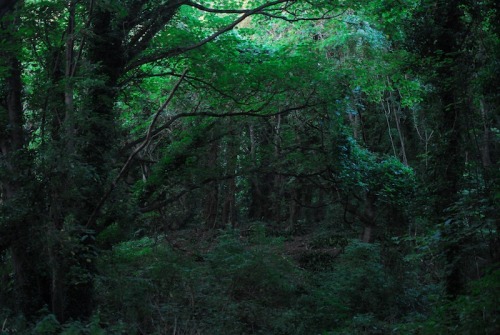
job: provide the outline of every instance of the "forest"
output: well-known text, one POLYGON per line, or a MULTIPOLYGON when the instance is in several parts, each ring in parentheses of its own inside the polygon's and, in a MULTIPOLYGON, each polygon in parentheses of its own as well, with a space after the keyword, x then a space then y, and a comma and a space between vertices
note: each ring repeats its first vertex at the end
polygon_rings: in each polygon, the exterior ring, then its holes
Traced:
POLYGON ((500 1, 487 0, 0 0, 0 334, 122 334, 223 335, 258 334, 299 335, 399 334, 500 334, 500 1))

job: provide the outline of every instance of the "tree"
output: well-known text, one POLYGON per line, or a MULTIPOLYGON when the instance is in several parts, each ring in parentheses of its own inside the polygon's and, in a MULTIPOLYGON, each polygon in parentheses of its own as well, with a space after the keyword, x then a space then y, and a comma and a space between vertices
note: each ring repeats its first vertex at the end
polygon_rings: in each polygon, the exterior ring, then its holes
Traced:
POLYGON ((115 220, 121 207, 108 190, 116 188, 116 163, 122 160, 117 149, 120 144, 116 105, 128 82, 140 79, 144 72, 152 71, 156 65, 178 60, 182 63, 182 55, 202 48, 231 30, 249 16, 258 15, 294 20, 302 19, 292 9, 296 6, 314 7, 307 2, 281 0, 249 3, 250 9, 236 9, 236 3, 214 8, 190 1, 167 1, 156 3, 138 0, 117 4, 98 1, 41 4, 27 1, 24 7, 13 7, 14 2, 2 3, 2 16, 9 9, 9 14, 2 17, 4 41, 9 48, 2 48, 2 74, 4 78, 2 120, 2 158, 8 175, 14 177, 2 180, 2 200, 6 204, 2 222, 2 252, 11 251, 9 260, 16 270, 20 308, 28 317, 46 303, 59 320, 89 316, 92 311, 92 289, 95 272, 93 263, 98 252, 94 237, 115 220), (16 210, 18 202, 34 186, 41 191, 26 199, 32 206, 19 206, 20 212, 16 210), (198 23, 203 15, 209 23, 208 28, 198 23), (28 138, 24 129, 28 123, 31 128, 28 138), (35 186, 32 180, 44 181, 35 186), (38 283, 32 286, 29 277, 38 283), (15 218, 8 211, 17 212, 15 218))
MULTIPOLYGON (((467 176, 472 166, 480 166, 485 154, 485 147, 481 148, 475 143, 479 143, 479 133, 483 132, 488 138, 489 126, 474 125, 472 120, 481 120, 480 107, 470 97, 482 94, 474 90, 473 83, 477 76, 479 64, 474 53, 479 52, 476 42, 479 36, 494 34, 489 28, 483 29, 493 18, 490 3, 474 4, 467 1, 453 1, 444 3, 425 2, 426 11, 416 11, 413 22, 418 22, 411 31, 411 46, 415 52, 425 59, 422 63, 424 73, 428 74, 428 79, 434 89, 433 93, 428 96, 426 103, 434 107, 436 111, 433 115, 437 140, 432 153, 435 164, 432 169, 436 214, 446 221, 443 231, 446 257, 449 268, 447 276, 447 291, 450 296, 455 297, 464 290, 464 278, 458 261, 463 251, 461 247, 467 238, 463 235, 461 219, 455 215, 456 205, 461 199, 460 193, 468 188, 467 176)), ((479 186, 482 192, 488 193, 492 190, 479 186)), ((481 173, 481 178, 489 178, 487 173, 481 173)))
POLYGON ((128 0, 119 2, 94 0, 41 1, 0 2, 0 278, 0 317, 4 326, 17 321, 20 330, 49 333, 70 332, 151 332, 280 333, 388 333, 409 329, 425 319, 422 329, 454 329, 445 323, 460 315, 464 329, 470 329, 483 301, 488 307, 480 321, 495 327, 493 296, 481 297, 468 291, 472 279, 491 290, 495 287, 488 268, 498 260, 498 112, 498 7, 495 1, 366 1, 250 0, 246 1, 128 0))

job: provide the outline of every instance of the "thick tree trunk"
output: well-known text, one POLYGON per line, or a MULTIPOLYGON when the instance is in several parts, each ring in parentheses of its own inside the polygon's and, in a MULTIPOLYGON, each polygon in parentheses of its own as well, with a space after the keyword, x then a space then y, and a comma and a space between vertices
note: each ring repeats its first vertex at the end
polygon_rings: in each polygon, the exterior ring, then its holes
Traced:
POLYGON ((0 98, 0 141, 1 159, 7 172, 0 177, 2 191, 2 216, 8 220, 3 223, 2 236, 7 238, 2 241, 2 249, 10 248, 15 277, 17 306, 28 318, 48 302, 46 284, 37 271, 38 261, 41 255, 41 250, 37 244, 37 230, 33 228, 35 220, 31 210, 36 211, 30 204, 32 199, 27 197, 29 190, 24 187, 24 182, 34 182, 29 176, 30 156, 25 154, 25 145, 26 141, 23 128, 24 118, 22 104, 22 90, 21 65, 17 54, 21 46, 15 32, 18 22, 14 19, 2 22, 1 37, 8 41, 13 48, 7 51, 0 50, 0 58, 4 63, 0 64, 8 69, 4 78, 0 78, 1 91, 3 94, 0 98))
MULTIPOLYGON (((461 76, 456 67, 462 62, 459 57, 461 45, 459 44, 463 39, 468 28, 464 27, 461 18, 461 0, 446 1, 438 4, 435 14, 437 35, 433 41, 429 41, 432 54, 441 65, 437 66, 438 81, 435 82, 441 105, 441 110, 438 120, 438 127, 441 144, 434 153, 435 157, 435 168, 436 192, 437 200, 435 204, 435 213, 444 219, 448 219, 445 210, 456 203, 459 193, 459 182, 463 174, 465 163, 461 141, 461 134, 465 133, 463 118, 466 111, 463 96, 465 92, 461 76)), ((451 227, 443 232, 444 250, 448 264, 448 272, 446 278, 446 290, 449 296, 453 298, 463 291, 464 285, 459 269, 458 254, 457 229, 451 227)), ((456 225, 454 221, 450 219, 451 225, 456 225)))
POLYGON ((362 234, 361 239, 362 242, 367 243, 371 243, 373 239, 373 232, 374 226, 372 225, 364 225, 362 234))
POLYGON ((47 250, 50 282, 48 286, 49 294, 49 306, 61 323, 71 318, 78 319, 90 317, 93 309, 94 247, 94 240, 91 236, 97 227, 94 222, 84 227, 104 191, 116 137, 115 132, 114 103, 117 93, 117 82, 124 70, 124 53, 122 49, 123 37, 120 30, 113 27, 113 13, 103 8, 94 11, 92 19, 93 38, 88 41, 88 60, 97 66, 94 76, 103 82, 90 88, 85 100, 85 106, 80 106, 79 113, 75 113, 72 78, 76 66, 74 53, 75 1, 70 1, 68 9, 69 13, 65 49, 55 51, 59 54, 53 58, 63 60, 54 64, 53 79, 55 87, 62 87, 54 104, 54 122, 52 144, 54 150, 60 151, 63 162, 59 162, 58 173, 59 180, 53 182, 48 192, 51 206, 47 250), (72 166, 81 166, 91 171, 90 178, 74 180, 72 166), (70 250, 61 244, 68 233, 76 241, 81 241, 70 250), (62 227, 66 218, 79 218, 69 227, 62 227), (68 187, 80 193, 67 193, 68 187), (77 273, 70 269, 78 269, 77 273), (63 153, 70 153, 66 157, 63 153))

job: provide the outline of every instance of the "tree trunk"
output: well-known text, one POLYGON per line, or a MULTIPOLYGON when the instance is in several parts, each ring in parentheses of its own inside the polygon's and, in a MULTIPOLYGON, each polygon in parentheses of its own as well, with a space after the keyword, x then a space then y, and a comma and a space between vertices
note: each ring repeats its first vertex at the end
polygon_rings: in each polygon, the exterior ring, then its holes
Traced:
MULTIPOLYGON (((459 184, 465 165, 461 143, 461 135, 464 131, 464 126, 462 121, 464 109, 461 93, 464 85, 460 80, 458 70, 449 64, 460 64, 459 53, 461 46, 458 44, 467 28, 462 26, 461 17, 460 0, 455 0, 440 4, 435 14, 439 23, 439 34, 433 44, 433 51, 442 65, 438 66, 437 71, 440 81, 435 83, 438 89, 438 93, 441 100, 441 113, 439 117, 439 128, 442 144, 435 153, 436 163, 437 196, 438 200, 435 205, 436 213, 445 219, 444 211, 456 202, 458 196, 459 184)), ((457 251, 459 247, 456 243, 457 237, 453 235, 457 230, 453 228, 444 232, 443 240, 450 242, 444 246, 449 269, 446 279, 446 290, 449 296, 453 298, 463 291, 463 281, 460 276, 458 257, 457 251)), ((455 221, 450 223, 454 225, 455 221)))
POLYGON ((362 202, 362 206, 358 203, 352 203, 348 201, 344 204, 345 211, 353 215, 358 218, 361 223, 363 227, 362 232, 360 238, 361 241, 367 243, 372 243, 374 240, 374 232, 376 228, 376 214, 374 206, 376 199, 376 195, 369 192, 363 196, 364 198, 359 197, 358 201, 362 202))
MULTIPOLYGON (((219 189, 217 181, 211 181, 208 185, 208 191, 205 197, 204 202, 204 216, 206 228, 216 229, 218 217, 219 199, 219 189)), ((216 169, 219 152, 219 141, 214 141, 210 146, 207 159, 206 166, 207 170, 212 170, 216 169)))
POLYGON ((364 209, 362 214, 360 217, 363 224, 363 231, 361 240, 366 243, 371 243, 374 239, 373 235, 375 228, 375 216, 376 216, 374 207, 376 199, 376 196, 368 192, 365 198, 364 205, 364 209))
POLYGON ((270 222, 275 218, 275 200, 273 196, 275 177, 274 173, 268 171, 272 163, 270 157, 266 154, 270 150, 275 149, 270 147, 271 143, 271 138, 274 137, 274 131, 266 124, 257 135, 254 126, 250 126, 251 148, 251 157, 253 161, 253 166, 256 171, 250 178, 250 195, 251 197, 249 211, 249 218, 252 220, 260 220, 270 222), (257 153, 258 145, 263 152, 262 157, 258 157, 257 153))
POLYGON ((483 167, 487 169, 492 165, 490 150, 491 140, 491 134, 490 125, 488 119, 489 119, 488 110, 485 103, 484 99, 480 99, 480 109, 483 126, 483 136, 481 150, 481 155, 483 167))
MULTIPOLYGON (((7 68, 4 76, 0 81, 2 96, 0 96, 0 142, 1 158, 5 167, 6 173, 0 176, 0 180, 2 191, 2 206, 1 210, 2 218, 6 218, 2 225, 0 234, 10 237, 3 241, 3 249, 10 247, 14 271, 16 295, 18 306, 27 317, 43 306, 46 301, 41 295, 43 286, 34 268, 37 257, 33 245, 37 237, 33 235, 28 204, 32 200, 23 196, 23 178, 31 179, 23 175, 29 172, 29 157, 24 154, 25 138, 23 128, 24 119, 21 96, 22 92, 21 66, 18 56, 21 46, 16 34, 18 23, 18 18, 0 21, 1 26, 0 37, 6 41, 5 43, 12 47, 10 50, 0 50, 0 66, 7 68)), ((14 11, 13 16, 17 16, 14 11)))
MULTIPOLYGON (((225 183, 225 193, 223 206, 222 213, 222 220, 223 224, 228 224, 235 228, 237 223, 236 206, 236 177, 230 177, 225 183)), ((225 175, 231 176, 236 173, 237 155, 237 147, 235 143, 235 139, 232 137, 227 140, 226 147, 226 153, 225 157, 226 163, 226 168, 225 175)))

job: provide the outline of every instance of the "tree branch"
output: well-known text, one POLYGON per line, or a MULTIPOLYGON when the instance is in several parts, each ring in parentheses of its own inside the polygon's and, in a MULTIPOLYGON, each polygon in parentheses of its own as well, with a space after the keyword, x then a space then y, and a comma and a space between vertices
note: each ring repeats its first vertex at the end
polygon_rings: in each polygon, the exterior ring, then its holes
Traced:
MULTIPOLYGON (((244 102, 218 88, 213 84, 204 79, 194 76, 186 75, 185 79, 187 83, 189 83, 193 88, 198 89, 201 87, 195 85, 190 81, 196 81, 207 87, 221 96, 230 99, 238 105, 242 106, 250 104, 245 102, 244 102)), ((147 78, 160 77, 172 76, 180 78, 181 74, 171 71, 167 71, 169 72, 165 72, 153 74, 146 74, 144 73, 136 75, 132 77, 127 78, 119 84, 121 86, 127 84, 136 80, 147 78)))
MULTIPOLYGON (((142 65, 162 59, 176 56, 198 48, 214 40, 221 35, 231 30, 248 17, 261 12, 265 9, 279 4, 296 2, 296 0, 276 0, 262 5, 251 10, 243 10, 242 15, 230 24, 222 28, 198 42, 186 47, 179 47, 138 59, 128 64, 126 68, 127 71, 138 67, 142 65)), ((190 3, 182 3, 186 5, 190 3)))
MULTIPOLYGON (((299 106, 291 107, 272 113, 265 113, 267 114, 260 113, 268 103, 267 102, 257 110, 254 110, 243 112, 217 113, 213 112, 192 112, 180 113, 173 116, 164 124, 156 129, 152 132, 153 136, 164 130, 169 128, 173 123, 179 119, 189 117, 209 117, 222 118, 240 116, 245 116, 262 118, 266 118, 274 116, 281 115, 311 107, 314 105, 309 105, 307 100, 305 104, 299 106)), ((126 147, 130 147, 142 142, 145 139, 141 138, 130 143, 126 144, 126 147)))
POLYGON ((339 14, 328 16, 330 15, 326 15, 332 11, 329 11, 320 16, 316 17, 299 17, 292 13, 292 17, 288 17, 281 15, 277 15, 266 12, 258 13, 256 14, 262 15, 267 17, 281 20, 289 22, 310 21, 317 21, 328 20, 332 19, 337 18, 343 15, 348 11, 346 10, 345 10, 339 14))
POLYGON ((139 209, 141 213, 145 213, 157 210, 180 199, 182 196, 202 187, 207 184, 214 181, 221 181, 226 180, 237 177, 240 174, 228 174, 230 175, 225 175, 217 177, 207 178, 200 182, 196 184, 186 185, 185 189, 167 199, 156 201, 149 205, 144 206, 139 209))
MULTIPOLYGON (((282 1, 282 3, 286 3, 283 8, 275 9, 270 9, 273 11, 284 11, 290 14, 293 17, 287 17, 287 16, 271 14, 269 11, 260 11, 254 14, 265 16, 282 20, 289 22, 308 21, 315 21, 326 20, 336 18, 342 16, 348 9, 344 10, 342 13, 335 15, 329 16, 328 14, 332 12, 332 10, 326 12, 322 15, 317 17, 300 17, 293 13, 290 13, 287 9, 291 4, 297 1, 282 1)), ((252 10, 246 9, 220 9, 207 7, 192 1, 187 1, 183 4, 197 9, 205 12, 219 14, 246 14, 252 10)))
POLYGON ((105 202, 109 197, 112 192, 116 187, 120 179, 124 176, 133 160, 140 151, 147 146, 152 136, 152 132, 156 122, 161 112, 165 109, 172 99, 175 93, 184 79, 187 73, 188 69, 186 69, 170 93, 167 99, 157 111, 154 116, 148 128, 145 138, 141 144, 132 152, 123 166, 119 173, 113 181, 110 187, 100 200, 98 204, 89 218, 87 222, 86 227, 92 226, 95 222, 96 218, 105 202))

